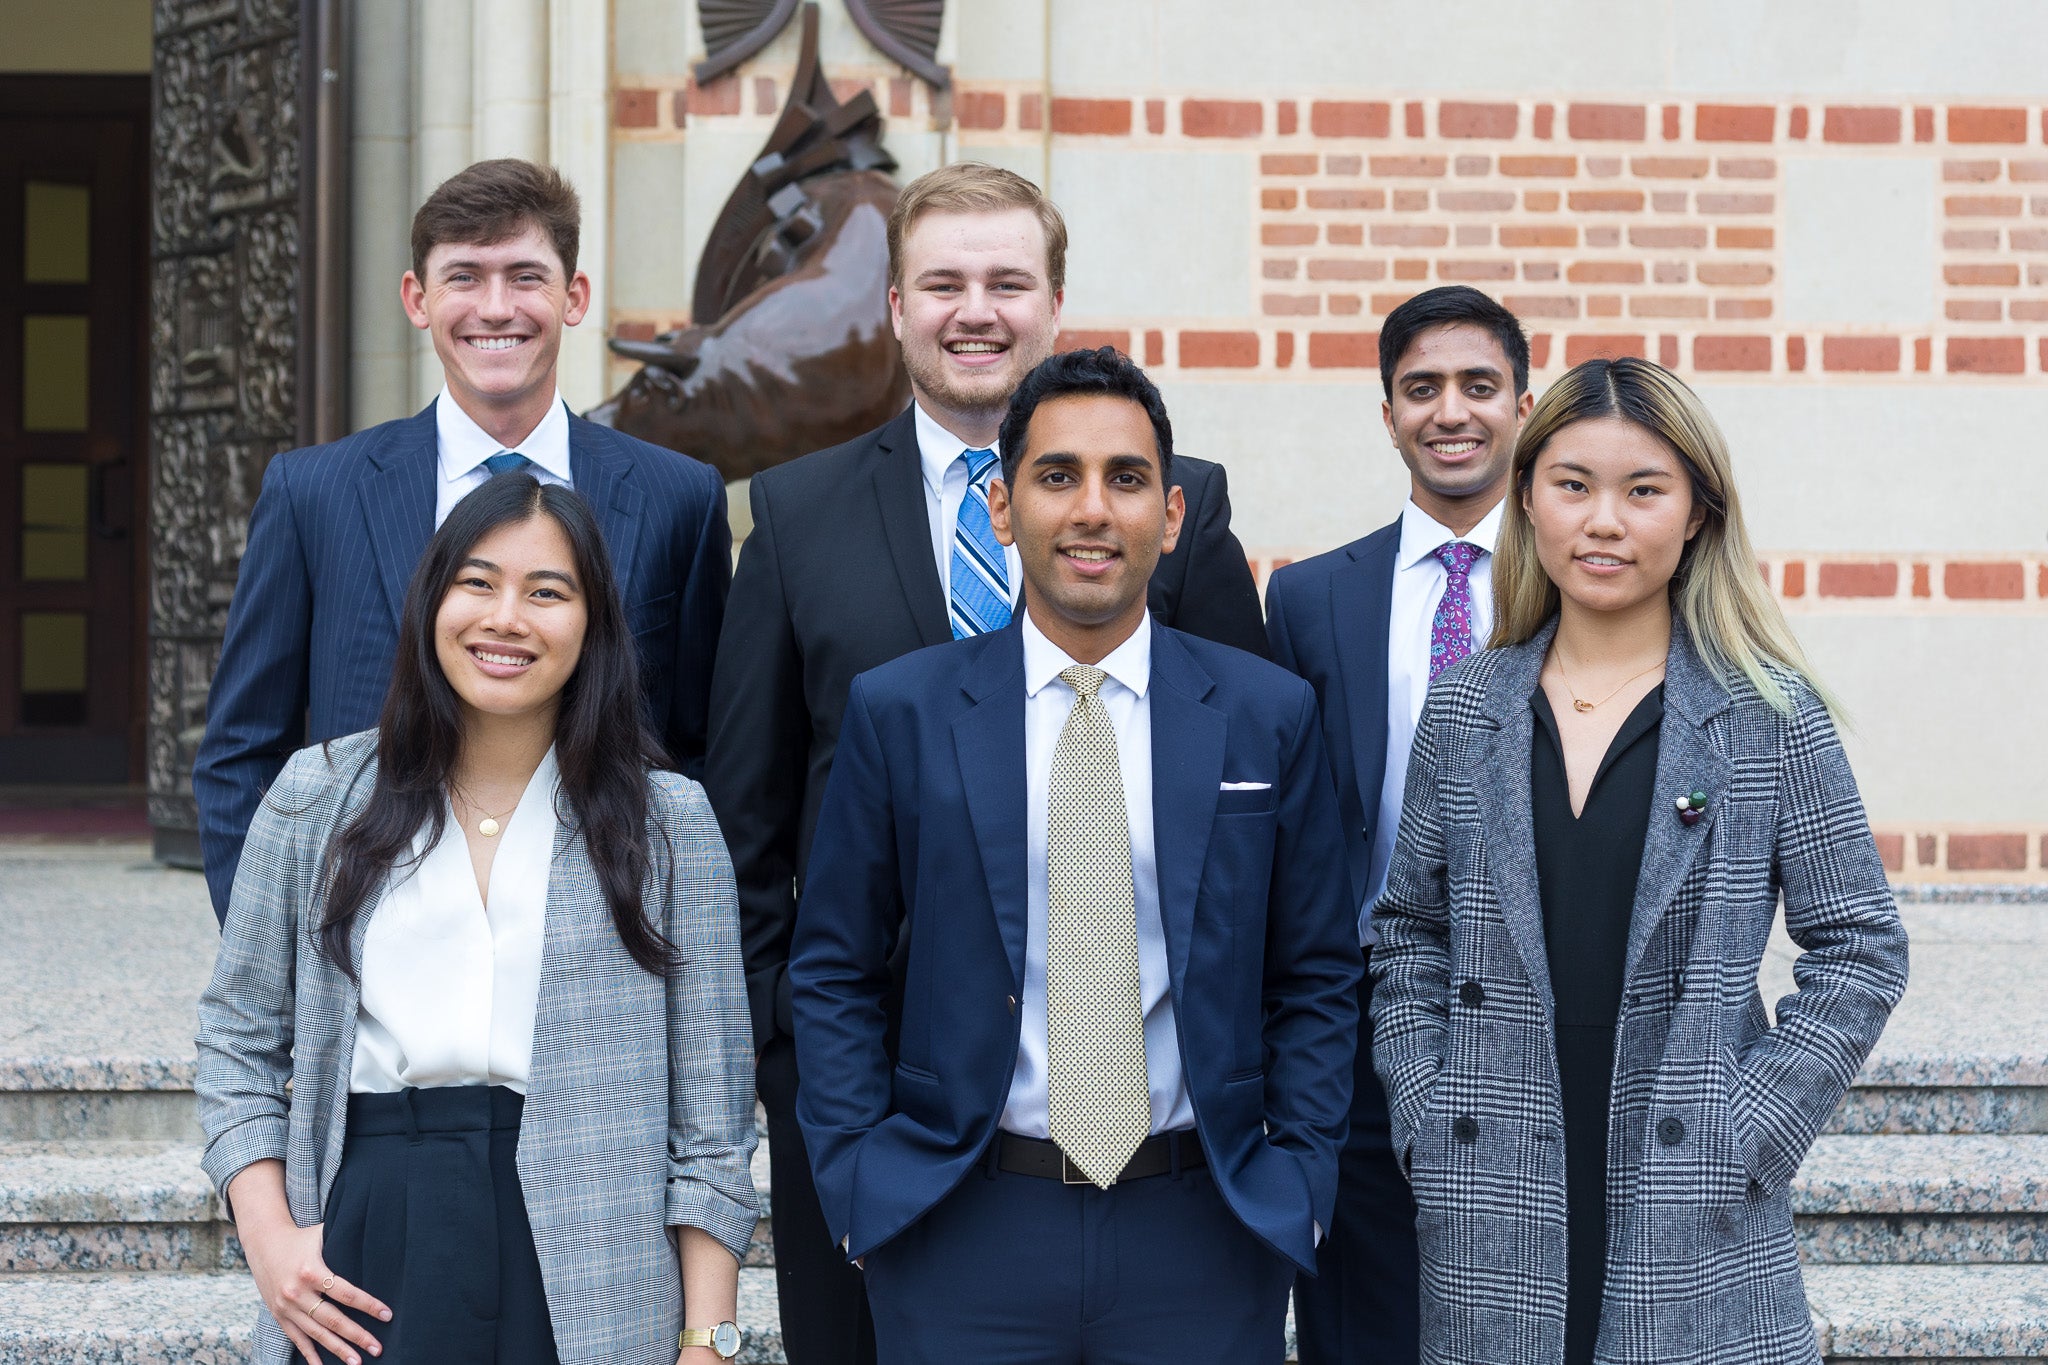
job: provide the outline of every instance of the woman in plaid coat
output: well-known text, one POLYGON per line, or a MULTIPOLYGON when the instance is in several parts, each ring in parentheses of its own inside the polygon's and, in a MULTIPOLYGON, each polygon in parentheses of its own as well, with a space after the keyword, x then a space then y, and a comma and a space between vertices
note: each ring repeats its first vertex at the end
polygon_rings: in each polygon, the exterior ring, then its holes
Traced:
POLYGON ((1402 825, 1386 891, 1375 907, 1375 1057, 1418 1208, 1424 1360, 1494 1365, 1817 1362, 1786 1190, 1806 1151, 1874 1044, 1906 983, 1906 939, 1826 701, 1756 570, 1720 433, 1695 396, 1664 369, 1627 358, 1580 365, 1543 396, 1522 431, 1494 575, 1493 647, 1443 675, 1430 692, 1413 746, 1402 825), (1782 894, 1798 990, 1766 1012, 1757 973, 1782 894))

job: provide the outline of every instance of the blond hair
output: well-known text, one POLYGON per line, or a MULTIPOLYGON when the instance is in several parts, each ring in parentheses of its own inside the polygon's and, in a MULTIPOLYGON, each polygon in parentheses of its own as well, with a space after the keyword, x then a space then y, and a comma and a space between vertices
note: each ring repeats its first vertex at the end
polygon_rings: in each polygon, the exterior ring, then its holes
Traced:
POLYGON ((1569 425, 1588 420, 1619 417, 1657 437, 1677 455, 1690 479, 1695 508, 1705 514, 1702 526, 1685 548, 1670 585, 1674 608, 1704 661, 1725 678, 1742 677, 1775 709, 1788 715, 1795 705, 1786 674, 1794 675, 1835 711, 1835 701, 1820 685, 1764 579, 1743 521, 1725 438, 1699 398, 1672 373, 1646 360, 1627 357, 1587 361, 1568 372, 1542 395, 1522 429, 1511 468, 1512 481, 1492 570, 1495 616, 1491 647, 1514 645, 1530 640, 1560 609, 1560 592, 1538 559, 1534 533, 1522 497, 1531 485, 1535 463, 1551 440, 1569 425))
POLYGON ((1028 209, 1037 215, 1044 233, 1049 288, 1056 293, 1063 289, 1068 230, 1059 209, 1036 185, 1016 173, 981 162, 966 161, 950 164, 919 177, 903 189, 886 224, 890 286, 900 288, 903 242, 918 219, 929 213, 976 213, 1028 209))

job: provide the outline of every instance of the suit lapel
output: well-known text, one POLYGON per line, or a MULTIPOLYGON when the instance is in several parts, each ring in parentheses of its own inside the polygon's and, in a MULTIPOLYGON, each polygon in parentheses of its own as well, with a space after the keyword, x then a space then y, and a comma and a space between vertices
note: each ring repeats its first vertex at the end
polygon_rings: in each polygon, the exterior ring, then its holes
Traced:
POLYGON ((1226 715, 1203 701, 1215 686, 1171 631, 1155 626, 1152 638, 1152 672, 1149 690, 1155 866, 1162 926, 1175 998, 1182 1001, 1199 888, 1222 781, 1228 726, 1226 715))
POLYGON ((1028 924, 1027 887, 1027 801, 1025 759, 1025 705, 1022 642, 1018 626, 981 637, 986 643, 963 677, 962 688, 971 707, 954 721, 952 729, 969 814, 996 921, 1006 951, 1016 994, 1021 995, 1028 924))
POLYGON ((1707 741, 1705 723, 1731 702, 1727 690, 1699 658, 1682 623, 1674 620, 1665 681, 1665 711, 1660 727, 1655 791, 1632 914, 1624 980, 1630 979, 1678 890, 1704 849, 1731 784, 1732 764, 1707 741), (1707 796, 1706 815, 1690 827, 1676 817, 1676 798, 1700 790, 1707 796))
POLYGON ((874 485, 884 536, 923 645, 942 643, 952 638, 946 599, 932 554, 932 531, 924 494, 922 471, 912 411, 908 409, 898 418, 884 426, 878 435, 874 485))
POLYGON ((1546 1001, 1552 998, 1533 836, 1530 766, 1534 719, 1528 700, 1535 687, 1555 626, 1554 621, 1526 643, 1503 650, 1500 663, 1490 680, 1483 707, 1497 727, 1476 737, 1471 767, 1480 824, 1495 894, 1510 936, 1523 959, 1525 970, 1546 1001))
POLYGON ((569 419, 571 476, 575 487, 596 512, 624 602, 630 607, 638 595, 634 575, 635 557, 645 499, 630 477, 634 461, 631 452, 608 438, 603 429, 572 414, 569 419))
POLYGON ((1358 794, 1367 820, 1376 820, 1385 774, 1388 708, 1388 641, 1392 586, 1400 538, 1398 521, 1357 546, 1352 563, 1331 576, 1330 585, 1334 637, 1346 697, 1358 794))
POLYGON ((394 436, 368 454, 371 469, 358 483, 358 496, 394 627, 401 619, 408 584, 434 528, 434 484, 437 466, 437 431, 434 406, 430 403, 423 412, 395 427, 394 436))

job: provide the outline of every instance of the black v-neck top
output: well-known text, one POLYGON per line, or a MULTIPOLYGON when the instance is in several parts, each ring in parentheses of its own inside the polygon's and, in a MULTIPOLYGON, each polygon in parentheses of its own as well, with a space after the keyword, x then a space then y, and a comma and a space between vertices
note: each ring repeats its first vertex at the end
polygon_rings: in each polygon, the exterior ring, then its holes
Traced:
POLYGON ((1529 699, 1534 716, 1530 782, 1533 835, 1552 993, 1566 1150, 1568 1270, 1565 1365, 1591 1363, 1597 1339, 1605 1266, 1607 1134, 1614 1050, 1634 900, 1654 797, 1664 693, 1661 684, 1644 697, 1621 725, 1596 773, 1582 813, 1574 818, 1557 719, 1540 685, 1529 699))

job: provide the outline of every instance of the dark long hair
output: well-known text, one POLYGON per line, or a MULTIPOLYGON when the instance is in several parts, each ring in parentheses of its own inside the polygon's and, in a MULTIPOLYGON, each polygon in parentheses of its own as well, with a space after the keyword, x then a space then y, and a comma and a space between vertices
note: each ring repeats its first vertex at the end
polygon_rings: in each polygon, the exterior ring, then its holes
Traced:
POLYGON ((447 829, 445 793, 463 742, 462 709, 435 651, 436 618, 459 570, 478 542, 497 528, 546 515, 565 532, 587 606, 587 625, 578 664, 561 691, 554 739, 566 820, 579 829, 623 945, 639 966, 660 976, 676 969, 675 948, 644 913, 641 890, 650 861, 647 772, 664 764, 660 747, 644 724, 638 660, 598 525, 581 496, 522 473, 499 475, 461 500, 429 543, 408 587, 390 687, 380 719, 376 784, 363 810, 335 837, 328 854, 326 907, 319 930, 324 954, 353 977, 350 941, 355 917, 402 858, 410 865, 413 839, 425 827, 431 848, 447 829))

